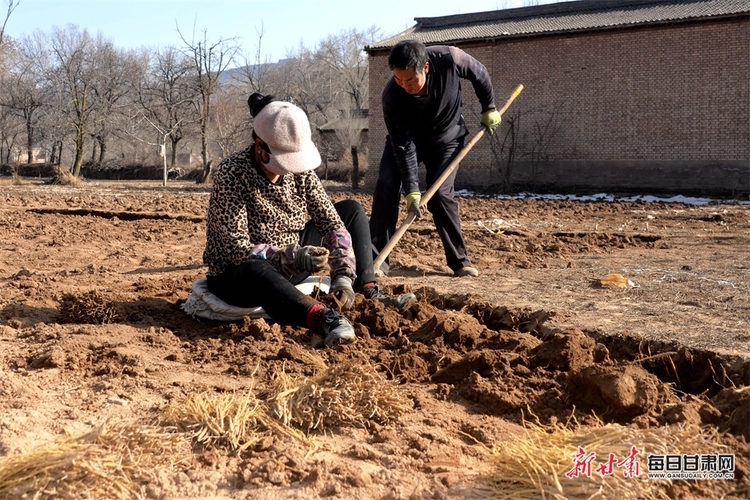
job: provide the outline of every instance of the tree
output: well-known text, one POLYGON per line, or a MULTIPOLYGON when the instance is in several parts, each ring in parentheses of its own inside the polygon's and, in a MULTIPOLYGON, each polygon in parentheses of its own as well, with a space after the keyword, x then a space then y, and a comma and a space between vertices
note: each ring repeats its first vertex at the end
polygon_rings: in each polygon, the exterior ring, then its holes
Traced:
POLYGON ((8 21, 13 11, 19 4, 21 0, 6 0, 7 6, 6 16, 0 29, 0 46, 3 45, 5 30, 8 21))
POLYGON ((91 94, 97 74, 96 60, 95 56, 97 44, 91 37, 85 29, 81 32, 76 25, 68 25, 66 29, 54 28, 51 43, 52 66, 50 76, 59 91, 68 95, 69 99, 61 102, 62 106, 61 112, 68 117, 75 130, 75 148, 72 174, 76 177, 80 175, 80 171, 83 160, 87 125, 89 124, 93 108, 91 94))
POLYGON ((223 157, 234 151, 241 149, 242 145, 251 142, 251 128, 249 111, 246 105, 247 95, 239 88, 232 86, 224 86, 216 95, 216 100, 213 110, 213 121, 216 131, 216 143, 223 157))
POLYGON ((316 52, 316 58, 326 65, 336 77, 341 86, 340 93, 348 98, 348 102, 339 104, 350 109, 361 110, 367 108, 369 87, 368 82, 368 59, 363 47, 379 39, 379 30, 376 26, 372 26, 366 30, 361 32, 353 28, 343 30, 337 35, 331 35, 321 42, 316 52))
POLYGON ((92 161, 99 165, 104 162, 109 142, 113 135, 118 134, 125 126, 123 122, 126 115, 124 108, 130 104, 129 98, 133 86, 130 82, 141 81, 140 75, 146 71, 146 63, 136 52, 117 49, 110 41, 100 38, 96 40, 95 59, 96 70, 93 81, 91 96, 92 119, 90 129, 90 135, 94 140, 94 150, 92 156, 92 161), (97 158, 96 151, 97 145, 99 150, 97 158))
POLYGON ((344 148, 348 148, 352 159, 352 188, 356 191, 359 187, 360 174, 359 167, 359 150, 363 142, 363 132, 367 127, 367 114, 352 114, 334 122, 334 129, 338 140, 344 148))
POLYGON ((18 45, 12 65, 0 75, 1 85, 5 89, 0 105, 23 121, 26 133, 26 163, 33 163, 33 148, 35 140, 35 131, 42 109, 49 97, 49 88, 46 84, 45 76, 39 63, 39 58, 43 56, 43 52, 39 46, 37 38, 24 37, 18 45))
POLYGON ((220 38, 216 43, 209 43, 206 29, 204 30, 202 39, 198 41, 193 40, 188 42, 180 32, 180 36, 185 46, 185 54, 192 59, 192 68, 194 72, 194 89, 198 94, 198 98, 195 102, 199 116, 201 143, 201 152, 203 163, 204 172, 201 182, 205 181, 210 173, 211 161, 209 148, 210 136, 210 127, 212 95, 216 92, 220 76, 234 60, 239 48, 234 39, 226 39, 220 38))
POLYGON ((178 143, 184 139, 186 125, 195 121, 195 107, 193 103, 196 95, 191 85, 192 71, 191 61, 180 51, 171 45, 158 50, 154 55, 149 65, 149 70, 135 86, 135 98, 139 103, 141 110, 139 114, 145 115, 149 122, 157 129, 159 134, 165 134, 170 143, 171 151, 170 166, 175 168, 178 143))
POLYGON ((266 90, 269 86, 271 76, 273 72, 273 64, 267 59, 262 57, 262 43, 265 33, 265 29, 262 22, 261 27, 255 31, 258 33, 258 41, 255 53, 251 58, 245 53, 244 58, 245 63, 240 69, 241 78, 239 79, 241 83, 246 84, 249 90, 248 95, 256 92, 264 94, 268 93, 266 90))
POLYGON ((324 65, 330 75, 329 81, 336 82, 336 88, 329 91, 333 99, 328 104, 332 109, 324 113, 329 116, 340 116, 332 124, 342 148, 350 151, 352 159, 352 188, 358 190, 359 176, 359 152, 363 139, 363 131, 367 128, 368 78, 368 59, 363 47, 379 38, 379 29, 374 26, 361 32, 353 28, 341 31, 338 35, 329 36, 321 42, 315 53, 315 59, 324 65))

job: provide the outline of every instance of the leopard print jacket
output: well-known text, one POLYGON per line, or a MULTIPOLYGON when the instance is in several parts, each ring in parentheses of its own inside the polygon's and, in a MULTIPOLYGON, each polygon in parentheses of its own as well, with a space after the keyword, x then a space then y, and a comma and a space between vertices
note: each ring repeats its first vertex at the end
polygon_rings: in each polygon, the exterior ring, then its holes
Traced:
POLYGON ((209 202, 207 226, 207 241, 203 256, 210 277, 220 275, 231 263, 236 265, 253 258, 267 259, 286 279, 299 272, 294 263, 294 254, 299 245, 299 235, 308 220, 312 220, 323 237, 322 245, 328 248, 331 276, 344 275, 355 279, 355 259, 350 235, 314 171, 283 175, 277 183, 272 183, 255 162, 254 145, 224 158, 213 175, 213 188, 209 202))

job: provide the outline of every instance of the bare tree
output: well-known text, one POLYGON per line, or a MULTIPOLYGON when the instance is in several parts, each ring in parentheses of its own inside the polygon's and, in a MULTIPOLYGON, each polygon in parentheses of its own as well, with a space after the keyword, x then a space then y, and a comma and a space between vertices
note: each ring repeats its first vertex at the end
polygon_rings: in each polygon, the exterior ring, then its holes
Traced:
POLYGON ((363 47, 379 38, 379 29, 374 26, 361 32, 353 28, 341 31, 338 35, 332 35, 322 41, 315 53, 315 60, 326 68, 329 82, 336 82, 336 89, 329 89, 331 100, 325 104, 329 109, 323 112, 328 116, 339 116, 329 124, 334 130, 343 149, 348 149, 351 154, 352 164, 352 188, 358 189, 359 177, 359 150, 363 142, 363 135, 367 127, 367 110, 369 85, 368 80, 368 59, 363 47))
POLYGON ((25 37, 20 42, 11 66, 0 75, 1 84, 4 91, 0 100, 0 104, 23 121, 26 133, 26 163, 32 163, 36 128, 42 109, 50 94, 40 63, 40 57, 44 58, 44 52, 38 44, 39 38, 25 37))
POLYGON ((254 92, 267 93, 270 75, 273 70, 273 65, 266 56, 265 59, 262 54, 262 44, 265 33, 265 28, 262 22, 260 28, 256 29, 258 36, 257 46, 254 54, 250 58, 246 53, 244 56, 244 64, 240 69, 240 82, 247 85, 249 90, 248 95, 254 92))
POLYGON ((7 6, 6 16, 0 29, 0 46, 4 45, 3 44, 4 36, 7 23, 12 13, 19 4, 21 0, 6 0, 7 6))
POLYGON ((338 116, 334 103, 340 101, 341 86, 335 81, 334 76, 329 70, 327 66, 320 61, 315 50, 300 45, 296 50, 288 54, 288 58, 279 70, 283 90, 275 95, 281 98, 287 99, 292 101, 306 112, 311 122, 318 125, 326 122, 338 116))
POLYGON ((66 29, 54 28, 51 43, 52 62, 53 66, 51 76, 57 84, 57 88, 68 95, 68 100, 60 103, 64 105, 61 110, 69 119, 75 130, 75 146, 74 159, 71 173, 76 177, 80 175, 80 171, 83 160, 86 132, 93 110, 91 94, 95 81, 97 70, 95 59, 96 42, 92 39, 87 30, 80 31, 76 25, 68 25, 66 29))
POLYGON ((357 114, 340 119, 334 122, 334 129, 338 140, 344 148, 348 148, 351 156, 352 164, 352 189, 359 189, 360 172, 359 157, 360 149, 364 141, 364 131, 367 127, 367 116, 363 114, 358 116, 357 114))
POLYGON ((11 156, 16 147, 19 137, 23 128, 23 124, 16 116, 9 112, 6 108, 2 107, 0 110, 0 162, 11 163, 11 156))
POLYGON ((226 156, 230 153, 238 150, 245 144, 251 142, 251 130, 250 117, 246 102, 247 95, 239 88, 232 86, 225 86, 216 93, 216 100, 213 110, 213 122, 216 128, 216 142, 222 157, 226 156))
POLYGON ((209 147, 210 137, 210 127, 212 96, 216 92, 219 81, 222 74, 234 60, 239 48, 234 38, 228 39, 219 38, 216 43, 209 43, 206 29, 202 31, 203 35, 201 40, 196 41, 194 36, 192 41, 188 42, 178 29, 181 38, 185 46, 185 53, 192 59, 195 82, 195 89, 199 95, 196 104, 199 115, 199 120, 201 139, 201 153, 203 161, 204 174, 201 180, 204 183, 210 174, 211 162, 209 147))
POLYGON ((316 59, 327 66, 336 77, 341 87, 341 92, 348 97, 349 103, 345 103, 347 108, 359 110, 367 108, 368 99, 368 59, 364 49, 366 45, 375 41, 379 38, 380 30, 376 26, 372 26, 366 30, 361 32, 353 28, 342 30, 339 34, 329 36, 321 42, 316 52, 316 59))
POLYGON ((110 140, 116 134, 124 128, 123 122, 126 115, 123 110, 129 103, 129 96, 133 86, 129 82, 140 81, 140 73, 145 72, 145 65, 136 52, 117 49, 111 41, 98 38, 96 42, 95 56, 96 72, 94 76, 91 95, 92 118, 90 129, 90 135, 94 140, 94 149, 92 155, 92 161, 100 166, 104 162, 110 140), (95 153, 98 145, 98 157, 95 153))
POLYGON ((497 170, 500 180, 500 191, 504 193, 512 192, 513 186, 512 178, 517 154, 519 153, 518 148, 520 126, 522 115, 517 110, 503 116, 503 122, 507 128, 505 133, 501 136, 499 128, 490 138, 490 142, 492 155, 492 160, 491 164, 493 169, 497 170))
POLYGON ((192 67, 191 61, 181 52, 174 47, 168 46, 161 49, 154 54, 148 72, 141 81, 135 85, 135 96, 141 108, 140 114, 145 114, 148 120, 158 129, 160 134, 168 132, 167 138, 170 142, 171 150, 170 165, 173 169, 176 165, 176 157, 178 145, 185 137, 185 127, 196 120, 195 107, 193 103, 196 95, 191 85, 192 67))

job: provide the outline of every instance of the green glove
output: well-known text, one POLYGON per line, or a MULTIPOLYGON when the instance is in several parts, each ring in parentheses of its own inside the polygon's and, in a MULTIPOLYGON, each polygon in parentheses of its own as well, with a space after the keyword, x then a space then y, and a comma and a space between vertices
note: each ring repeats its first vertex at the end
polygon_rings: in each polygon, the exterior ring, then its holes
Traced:
POLYGON ((423 212, 419 205, 421 200, 421 192, 413 192, 406 195, 407 205, 407 210, 415 215, 417 218, 423 215, 423 212))
POLYGON ((482 113, 480 122, 487 128, 491 135, 493 134, 496 128, 500 125, 501 121, 501 115, 495 109, 491 109, 482 113))

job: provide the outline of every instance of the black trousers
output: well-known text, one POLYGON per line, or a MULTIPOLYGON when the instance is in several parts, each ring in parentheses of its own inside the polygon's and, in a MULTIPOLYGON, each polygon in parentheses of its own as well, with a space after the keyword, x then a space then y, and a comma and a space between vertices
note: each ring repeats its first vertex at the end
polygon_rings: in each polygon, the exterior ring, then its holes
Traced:
MULTIPOLYGON (((266 261, 261 259, 252 259, 237 265, 231 265, 220 275, 207 277, 208 287, 211 292, 229 304, 240 307, 262 307, 276 322, 298 326, 306 326, 306 315, 308 308, 317 302, 313 298, 300 292, 295 286, 266 261)), ((334 205, 351 236, 356 262, 357 277, 354 282, 354 288, 369 282, 375 282, 371 241, 366 213, 361 205, 353 200, 344 200, 334 205)), ((300 234, 300 246, 309 245, 320 246, 324 240, 314 223, 310 220, 300 234)), ((306 276, 298 276, 300 282, 306 276)))
MULTIPOLYGON (((394 158, 391 141, 387 138, 380 164, 378 177, 374 191, 370 227, 373 246, 376 253, 383 249, 395 232, 398 220, 401 188, 401 179, 399 170, 394 158)), ((455 196, 454 184, 457 170, 456 168, 427 203, 427 207, 432 215, 438 233, 442 242, 448 267, 455 271, 463 267, 472 265, 467 255, 466 246, 461 230, 459 209, 455 196)), ((464 138, 460 137, 440 147, 418 149, 418 161, 424 163, 426 170, 426 182, 428 190, 463 148, 464 138)))

